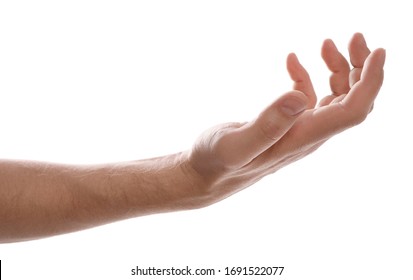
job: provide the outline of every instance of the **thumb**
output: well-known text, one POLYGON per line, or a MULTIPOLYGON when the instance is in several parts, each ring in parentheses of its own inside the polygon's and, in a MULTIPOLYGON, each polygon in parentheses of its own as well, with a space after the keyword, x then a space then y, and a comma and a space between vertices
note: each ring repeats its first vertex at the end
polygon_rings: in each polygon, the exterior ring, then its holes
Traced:
POLYGON ((302 112, 307 108, 309 101, 308 97, 300 91, 294 90, 283 95, 263 110, 257 118, 239 128, 227 131, 221 138, 217 147, 218 153, 221 157, 222 162, 229 167, 241 167, 247 164, 277 142, 293 125, 302 112))

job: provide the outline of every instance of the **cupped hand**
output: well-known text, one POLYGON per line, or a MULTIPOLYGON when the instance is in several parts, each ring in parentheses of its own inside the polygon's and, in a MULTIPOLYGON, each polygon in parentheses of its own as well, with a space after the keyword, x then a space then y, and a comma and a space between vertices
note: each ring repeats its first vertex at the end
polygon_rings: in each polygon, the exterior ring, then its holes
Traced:
POLYGON ((193 174, 197 179, 197 187, 206 205, 222 199, 251 185, 267 175, 273 173, 283 167, 313 152, 328 139, 344 130, 363 122, 373 107, 374 101, 382 85, 384 73, 383 68, 385 60, 385 50, 380 48, 370 52, 362 34, 356 33, 352 38, 349 45, 350 64, 337 49, 332 40, 325 40, 322 47, 322 57, 331 72, 330 81, 331 94, 325 97, 317 104, 317 98, 309 75, 305 69, 299 62, 295 54, 290 54, 287 58, 287 69, 294 83, 293 90, 284 94, 262 111, 256 119, 246 123, 228 123, 219 125, 208 130, 201 135, 194 145, 189 155, 188 163, 193 174))

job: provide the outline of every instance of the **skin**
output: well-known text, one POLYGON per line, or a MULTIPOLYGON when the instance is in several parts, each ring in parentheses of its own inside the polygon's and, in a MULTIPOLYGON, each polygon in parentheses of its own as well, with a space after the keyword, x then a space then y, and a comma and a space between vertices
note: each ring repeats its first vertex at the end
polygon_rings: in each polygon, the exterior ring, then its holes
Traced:
POLYGON ((326 96, 317 105, 317 98, 308 73, 299 62, 295 54, 287 56, 287 69, 293 82, 293 89, 280 97, 261 112, 256 119, 246 123, 225 123, 205 131, 188 151, 157 158, 122 163, 86 166, 62 165, 50 163, 0 160, 0 242, 15 242, 36 239, 80 230, 124 219, 164 212, 193 209, 207 206, 223 199, 253 184, 262 178, 311 153, 333 136, 364 121, 372 108, 383 81, 383 68, 385 60, 385 49, 378 49, 370 52, 362 34, 356 33, 349 42, 350 64, 330 40, 324 40, 321 56, 332 73, 330 79, 331 95, 326 96))

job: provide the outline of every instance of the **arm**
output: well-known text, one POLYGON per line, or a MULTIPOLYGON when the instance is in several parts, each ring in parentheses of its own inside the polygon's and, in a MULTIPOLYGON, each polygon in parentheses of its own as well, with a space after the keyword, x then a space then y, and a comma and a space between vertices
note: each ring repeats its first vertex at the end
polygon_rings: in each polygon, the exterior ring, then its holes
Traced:
POLYGON ((86 166, 75 166, 44 163, 38 162, 0 161, 0 242, 12 242, 38 238, 80 230, 123 219, 156 213, 189 209, 197 207, 197 183, 190 178, 185 153, 181 153, 158 158, 113 164, 86 166))
POLYGON ((158 158, 132 162, 94 166, 72 166, 30 162, 0 161, 0 242, 12 242, 39 238, 84 229, 118 220, 156 213, 197 208, 209 205, 225 198, 251 185, 266 176, 314 151, 332 136, 363 121, 371 110, 382 83, 385 52, 382 48, 370 53, 361 34, 355 34, 349 45, 350 59, 354 69, 350 70, 349 64, 336 48, 331 40, 325 40, 322 49, 322 56, 332 74, 330 80, 332 94, 324 98, 316 108, 317 99, 308 74, 293 53, 287 57, 287 68, 294 83, 293 90, 283 95, 263 110, 257 118, 247 123, 227 123, 212 128, 199 137, 190 151, 158 158))

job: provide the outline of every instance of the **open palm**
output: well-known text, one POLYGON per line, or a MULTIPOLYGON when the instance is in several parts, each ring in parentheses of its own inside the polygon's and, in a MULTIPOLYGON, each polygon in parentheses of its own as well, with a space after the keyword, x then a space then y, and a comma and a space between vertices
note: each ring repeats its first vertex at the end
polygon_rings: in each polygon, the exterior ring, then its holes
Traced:
POLYGON ((332 73, 330 79, 331 94, 325 97, 317 104, 317 97, 308 73, 299 62, 295 54, 290 54, 287 59, 287 69, 294 83, 293 90, 283 95, 263 110, 257 118, 247 123, 228 123, 216 126, 207 131, 198 139, 190 153, 190 166, 203 185, 203 189, 207 195, 207 203, 222 199, 254 183, 263 177, 276 171, 282 167, 303 157, 314 151, 328 139, 346 129, 361 123, 367 116, 372 109, 374 101, 381 87, 383 80, 385 53, 384 49, 380 49, 370 52, 362 34, 356 33, 349 42, 350 64, 337 49, 332 40, 325 40, 322 47, 322 57, 332 73))

